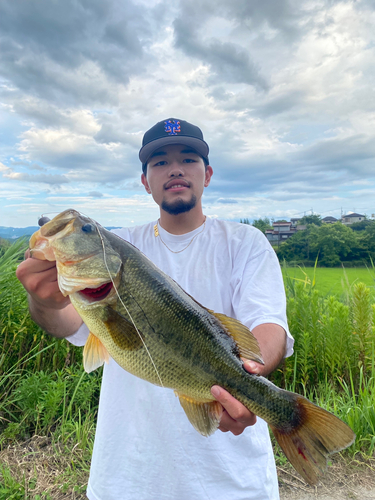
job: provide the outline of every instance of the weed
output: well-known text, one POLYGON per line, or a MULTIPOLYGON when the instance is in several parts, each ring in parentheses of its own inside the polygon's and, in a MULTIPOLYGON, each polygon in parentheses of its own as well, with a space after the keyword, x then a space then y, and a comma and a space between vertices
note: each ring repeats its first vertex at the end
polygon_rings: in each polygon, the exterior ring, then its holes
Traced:
MULTIPOLYGON (((26 293, 14 275, 15 266, 22 253, 23 248, 20 242, 15 248, 10 247, 0 258, 0 449, 6 445, 38 434, 48 436, 55 457, 68 456, 70 460, 61 477, 60 492, 74 490, 80 495, 85 487, 79 474, 88 472, 93 445, 102 369, 90 374, 83 372, 81 350, 64 341, 51 338, 32 322, 28 313, 26 293)), ((343 271, 339 269, 323 270, 326 274, 340 271, 338 280, 341 292, 333 294, 329 293, 333 286, 326 287, 324 293, 320 287, 321 270, 315 265, 314 269, 294 269, 294 277, 289 269, 283 269, 287 300, 287 312, 290 330, 295 339, 295 355, 287 359, 271 377, 276 384, 286 389, 301 393, 341 418, 350 425, 357 435, 356 443, 347 451, 352 455, 359 453, 369 456, 375 452, 375 339, 374 268, 367 271, 371 276, 371 284, 362 284, 353 274, 354 269, 343 271)), ((0 500, 25 499, 35 479, 21 480, 13 478, 9 468, 0 465, 0 500)), ((282 466, 286 459, 275 444, 276 462, 282 466)), ((33 499, 50 500, 48 494, 37 494, 33 499)))
POLYGON ((7 466, 0 465, 0 500, 23 500, 26 498, 25 483, 25 479, 21 483, 12 476, 11 470, 6 467, 7 466))

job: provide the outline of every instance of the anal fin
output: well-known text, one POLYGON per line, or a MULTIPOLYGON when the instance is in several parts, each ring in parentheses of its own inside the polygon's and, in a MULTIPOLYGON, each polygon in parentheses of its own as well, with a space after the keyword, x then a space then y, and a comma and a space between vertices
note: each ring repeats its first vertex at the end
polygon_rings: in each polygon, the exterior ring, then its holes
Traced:
POLYGON ((107 350, 101 341, 95 335, 90 332, 87 340, 84 347, 83 354, 83 361, 85 372, 89 373, 94 370, 103 365, 104 362, 109 363, 109 355, 107 350))
POLYGON ((201 402, 180 394, 176 390, 175 392, 179 399, 180 403, 185 412, 186 415, 193 427, 203 436, 208 436, 214 433, 217 429, 219 425, 223 410, 223 409, 220 403, 216 401, 201 402))

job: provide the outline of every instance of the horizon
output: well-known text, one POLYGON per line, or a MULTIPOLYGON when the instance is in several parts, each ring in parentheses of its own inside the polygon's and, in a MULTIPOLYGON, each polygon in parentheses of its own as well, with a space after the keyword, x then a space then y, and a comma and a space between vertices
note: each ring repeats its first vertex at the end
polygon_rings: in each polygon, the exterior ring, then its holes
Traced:
MULTIPOLYGON (((278 222, 282 221, 291 222, 291 218, 292 219, 296 217, 285 217, 281 216, 277 218, 264 216, 266 217, 261 217, 257 219, 247 218, 249 217, 240 218, 239 220, 229 219, 223 219, 228 220, 234 222, 245 223, 244 220, 248 220, 251 225, 257 220, 262 219, 269 219, 271 225, 278 222)), ((36 222, 36 224, 32 224, 25 226, 6 226, 0 225, 0 228, 9 229, 25 229, 29 227, 35 228, 40 227, 36 222)), ((346 216, 359 212, 347 211, 349 212, 344 213, 336 219, 339 221, 346 216)), ((122 228, 121 224, 109 225, 104 226, 103 224, 100 224, 107 228, 122 228)), ((324 219, 321 215, 322 214, 315 213, 311 214, 306 214, 297 218, 301 219, 305 216, 312 215, 316 215, 324 219)), ((365 216, 367 220, 374 220, 374 213, 370 217, 366 214, 358 214, 365 216)))

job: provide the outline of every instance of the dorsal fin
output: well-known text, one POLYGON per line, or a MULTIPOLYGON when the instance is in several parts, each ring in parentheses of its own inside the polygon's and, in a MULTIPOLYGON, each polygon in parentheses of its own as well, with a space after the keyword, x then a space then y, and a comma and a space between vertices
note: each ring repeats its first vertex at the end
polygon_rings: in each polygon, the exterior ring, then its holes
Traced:
POLYGON ((257 340, 249 329, 239 321, 221 313, 217 313, 203 306, 191 296, 189 296, 193 301, 212 315, 219 321, 226 332, 235 342, 238 348, 241 357, 246 359, 255 361, 263 365, 265 364, 263 360, 260 348, 257 340))
POLYGON ((259 345, 257 340, 249 329, 239 321, 220 313, 216 313, 210 310, 209 312, 216 317, 236 343, 240 353, 240 356, 247 359, 252 360, 264 365, 259 345))

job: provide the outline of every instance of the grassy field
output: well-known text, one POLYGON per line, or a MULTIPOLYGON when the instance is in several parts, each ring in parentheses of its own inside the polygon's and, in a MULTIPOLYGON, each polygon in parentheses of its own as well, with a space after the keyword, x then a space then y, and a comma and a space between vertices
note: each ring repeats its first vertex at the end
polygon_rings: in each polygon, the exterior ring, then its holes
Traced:
MULTIPOLYGON (((25 291, 15 275, 15 268, 25 251, 20 241, 0 256, 0 500, 83 500, 93 445, 101 379, 101 369, 87 375, 82 369, 82 349, 73 346, 64 340, 53 339, 41 330, 30 318, 25 291)), ((302 394, 333 413, 350 425, 357 436, 356 442, 342 455, 346 461, 354 460, 374 464, 375 457, 375 269, 299 268, 283 268, 287 300, 287 311, 290 330, 295 339, 295 355, 286 360, 272 375, 272 380, 279 386, 302 394)), ((287 459, 275 443, 275 452, 278 467, 286 467, 287 459)), ((375 471, 371 464, 371 474, 375 478, 375 471)))
POLYGON ((313 282, 315 275, 315 287, 321 296, 333 295, 339 298, 347 293, 348 290, 355 284, 361 282, 368 286, 371 290, 375 291, 375 270, 368 268, 315 268, 283 267, 282 271, 284 278, 288 276, 294 280, 305 282, 309 287, 313 282))

